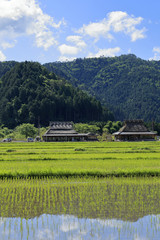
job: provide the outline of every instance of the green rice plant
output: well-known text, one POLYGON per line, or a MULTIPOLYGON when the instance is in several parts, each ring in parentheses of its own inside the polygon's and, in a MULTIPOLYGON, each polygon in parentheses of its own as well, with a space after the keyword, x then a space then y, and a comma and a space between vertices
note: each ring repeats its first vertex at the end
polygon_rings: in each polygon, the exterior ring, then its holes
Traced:
POLYGON ((123 177, 140 176, 160 176, 160 142, 135 142, 131 143, 115 142, 79 142, 71 142, 45 143, 41 142, 33 143, 16 143, 12 142, 10 143, 0 143, 0 178, 10 178, 43 177, 51 176, 58 177, 84 176, 105 177, 113 176, 118 177, 125 176, 123 177))
POLYGON ((158 201, 160 193, 160 178, 118 178, 112 178, 98 179, 91 177, 87 178, 83 177, 61 178, 63 179, 51 178, 46 178, 40 179, 36 176, 35 178, 17 179, 8 179, 0 180, 0 209, 2 217, 9 217, 33 218, 41 215, 45 213, 48 214, 67 214, 77 216, 81 218, 120 219, 134 221, 146 215, 153 214, 158 214, 160 211, 160 202, 158 201))

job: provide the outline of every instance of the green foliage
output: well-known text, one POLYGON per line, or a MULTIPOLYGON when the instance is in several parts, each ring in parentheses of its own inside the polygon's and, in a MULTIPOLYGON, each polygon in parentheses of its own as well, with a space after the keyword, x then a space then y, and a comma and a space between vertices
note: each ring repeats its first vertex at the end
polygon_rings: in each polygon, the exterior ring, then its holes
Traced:
POLYGON ((153 121, 151 122, 146 123, 147 128, 151 130, 152 131, 158 132, 157 133, 160 137, 160 123, 154 122, 153 121))
POLYGON ((0 78, 4 75, 15 66, 17 62, 13 61, 8 61, 6 62, 0 62, 0 78))
POLYGON ((87 132, 94 133, 98 133, 100 129, 98 126, 94 125, 85 124, 81 123, 78 123, 74 125, 74 128, 77 132, 82 133, 89 133, 87 132))
POLYGON ((119 57, 110 57, 106 58, 104 57, 96 58, 78 59, 71 62, 66 62, 60 63, 60 62, 44 64, 48 69, 65 78, 75 86, 77 86, 97 98, 103 104, 110 107, 111 110, 114 111, 115 119, 119 120, 132 119, 143 119, 147 122, 153 120, 160 123, 160 61, 146 61, 136 57, 135 55, 130 54, 128 55, 123 55, 119 57))
POLYGON ((51 73, 43 66, 35 62, 25 62, 21 63, 18 63, 1 78, 0 91, 0 97, 1 101, 0 110, 0 123, 5 125, 10 128, 13 128, 18 125, 24 123, 30 123, 36 126, 38 125, 38 118, 40 119, 40 123, 44 126, 48 126, 49 121, 72 121, 77 122, 81 121, 106 120, 113 119, 113 115, 106 109, 102 107, 99 101, 83 92, 79 89, 74 87, 65 80, 58 77, 53 73, 51 73))
POLYGON ((103 131, 105 133, 110 133, 111 134, 117 131, 123 126, 122 122, 118 121, 116 122, 108 121, 106 125, 104 126, 103 131))
POLYGON ((30 123, 26 124, 28 123, 24 124, 26 123, 22 124, 16 128, 16 131, 20 133, 20 134, 25 136, 25 138, 30 137, 35 137, 36 133, 37 133, 37 129, 35 128, 33 124, 28 124, 30 123))
POLYGON ((2 124, 2 126, 0 126, 0 138, 4 138, 8 137, 12 138, 13 134, 12 136, 13 133, 13 130, 9 129, 6 127, 5 128, 2 124))

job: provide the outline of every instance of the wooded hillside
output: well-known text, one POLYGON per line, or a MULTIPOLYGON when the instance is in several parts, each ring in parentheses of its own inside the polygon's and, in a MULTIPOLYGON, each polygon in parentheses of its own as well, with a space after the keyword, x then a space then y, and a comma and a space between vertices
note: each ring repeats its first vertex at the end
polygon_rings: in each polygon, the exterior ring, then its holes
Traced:
MULTIPOLYGON (((75 121, 73 122, 100 120, 106 121, 113 118, 113 115, 106 109, 101 107, 101 103, 94 98, 89 96, 81 90, 74 87, 64 79, 62 80, 53 73, 49 72, 46 68, 38 63, 32 62, 15 63, 8 65, 11 69, 4 74, 0 82, 0 97, 1 101, 0 108, 0 123, 12 128, 22 123, 34 123, 37 127, 38 118, 40 118, 40 123, 45 126, 48 126, 49 121, 75 121)), ((1 70, 6 67, 5 63, 1 68, 1 70)))
POLYGON ((133 119, 143 119, 147 121, 155 120, 154 121, 160 122, 160 61, 146 61, 136 57, 135 55, 130 54, 128 55, 123 55, 119 57, 105 58, 106 57, 85 59, 78 59, 71 62, 63 62, 49 63, 44 65, 51 71, 53 71, 57 74, 66 79, 74 85, 84 90, 101 101, 101 103, 109 107, 114 113, 116 120, 133 119))

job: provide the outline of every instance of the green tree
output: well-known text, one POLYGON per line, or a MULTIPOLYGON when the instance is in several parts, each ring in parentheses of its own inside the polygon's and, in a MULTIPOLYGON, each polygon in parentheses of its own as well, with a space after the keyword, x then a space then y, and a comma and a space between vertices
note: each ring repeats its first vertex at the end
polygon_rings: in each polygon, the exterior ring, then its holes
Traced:
POLYGON ((19 133, 23 135, 27 138, 28 137, 34 137, 36 135, 37 131, 37 130, 34 126, 33 124, 25 123, 23 124, 22 124, 15 129, 19 132, 19 133))
POLYGON ((101 128, 95 125, 91 125, 82 123, 78 123, 74 125, 75 130, 80 133, 88 133, 89 132, 94 133, 98 133, 100 129, 101 128))

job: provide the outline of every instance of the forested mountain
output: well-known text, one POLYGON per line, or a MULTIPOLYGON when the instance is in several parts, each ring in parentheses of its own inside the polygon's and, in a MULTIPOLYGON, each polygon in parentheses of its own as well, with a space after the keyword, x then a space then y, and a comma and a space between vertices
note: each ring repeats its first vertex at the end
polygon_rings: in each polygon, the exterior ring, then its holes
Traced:
POLYGON ((130 54, 128 55, 123 55, 119 57, 105 58, 105 57, 85 59, 77 59, 71 62, 58 62, 45 64, 46 67, 60 76, 65 78, 75 86, 84 90, 101 101, 104 105, 111 107, 109 108, 114 112, 116 120, 133 119, 143 119, 147 121, 155 120, 154 121, 160 122, 160 61, 147 61, 136 57, 135 55, 130 54))
POLYGON ((17 64, 17 62, 13 61, 8 61, 4 62, 0 62, 0 79, 4 74, 5 76, 6 71, 7 72, 17 64))
POLYGON ((101 106, 100 102, 94 98, 89 96, 81 90, 74 87, 64 79, 62 80, 53 73, 49 72, 46 68, 38 63, 32 62, 14 63, 9 65, 10 70, 4 74, 0 81, 0 98, 1 102, 0 107, 0 123, 12 128, 22 123, 33 123, 37 125, 38 118, 40 118, 40 123, 45 126, 48 126, 49 121, 75 121, 73 122, 100 120, 106 121, 109 119, 113 119, 113 115, 101 106))

